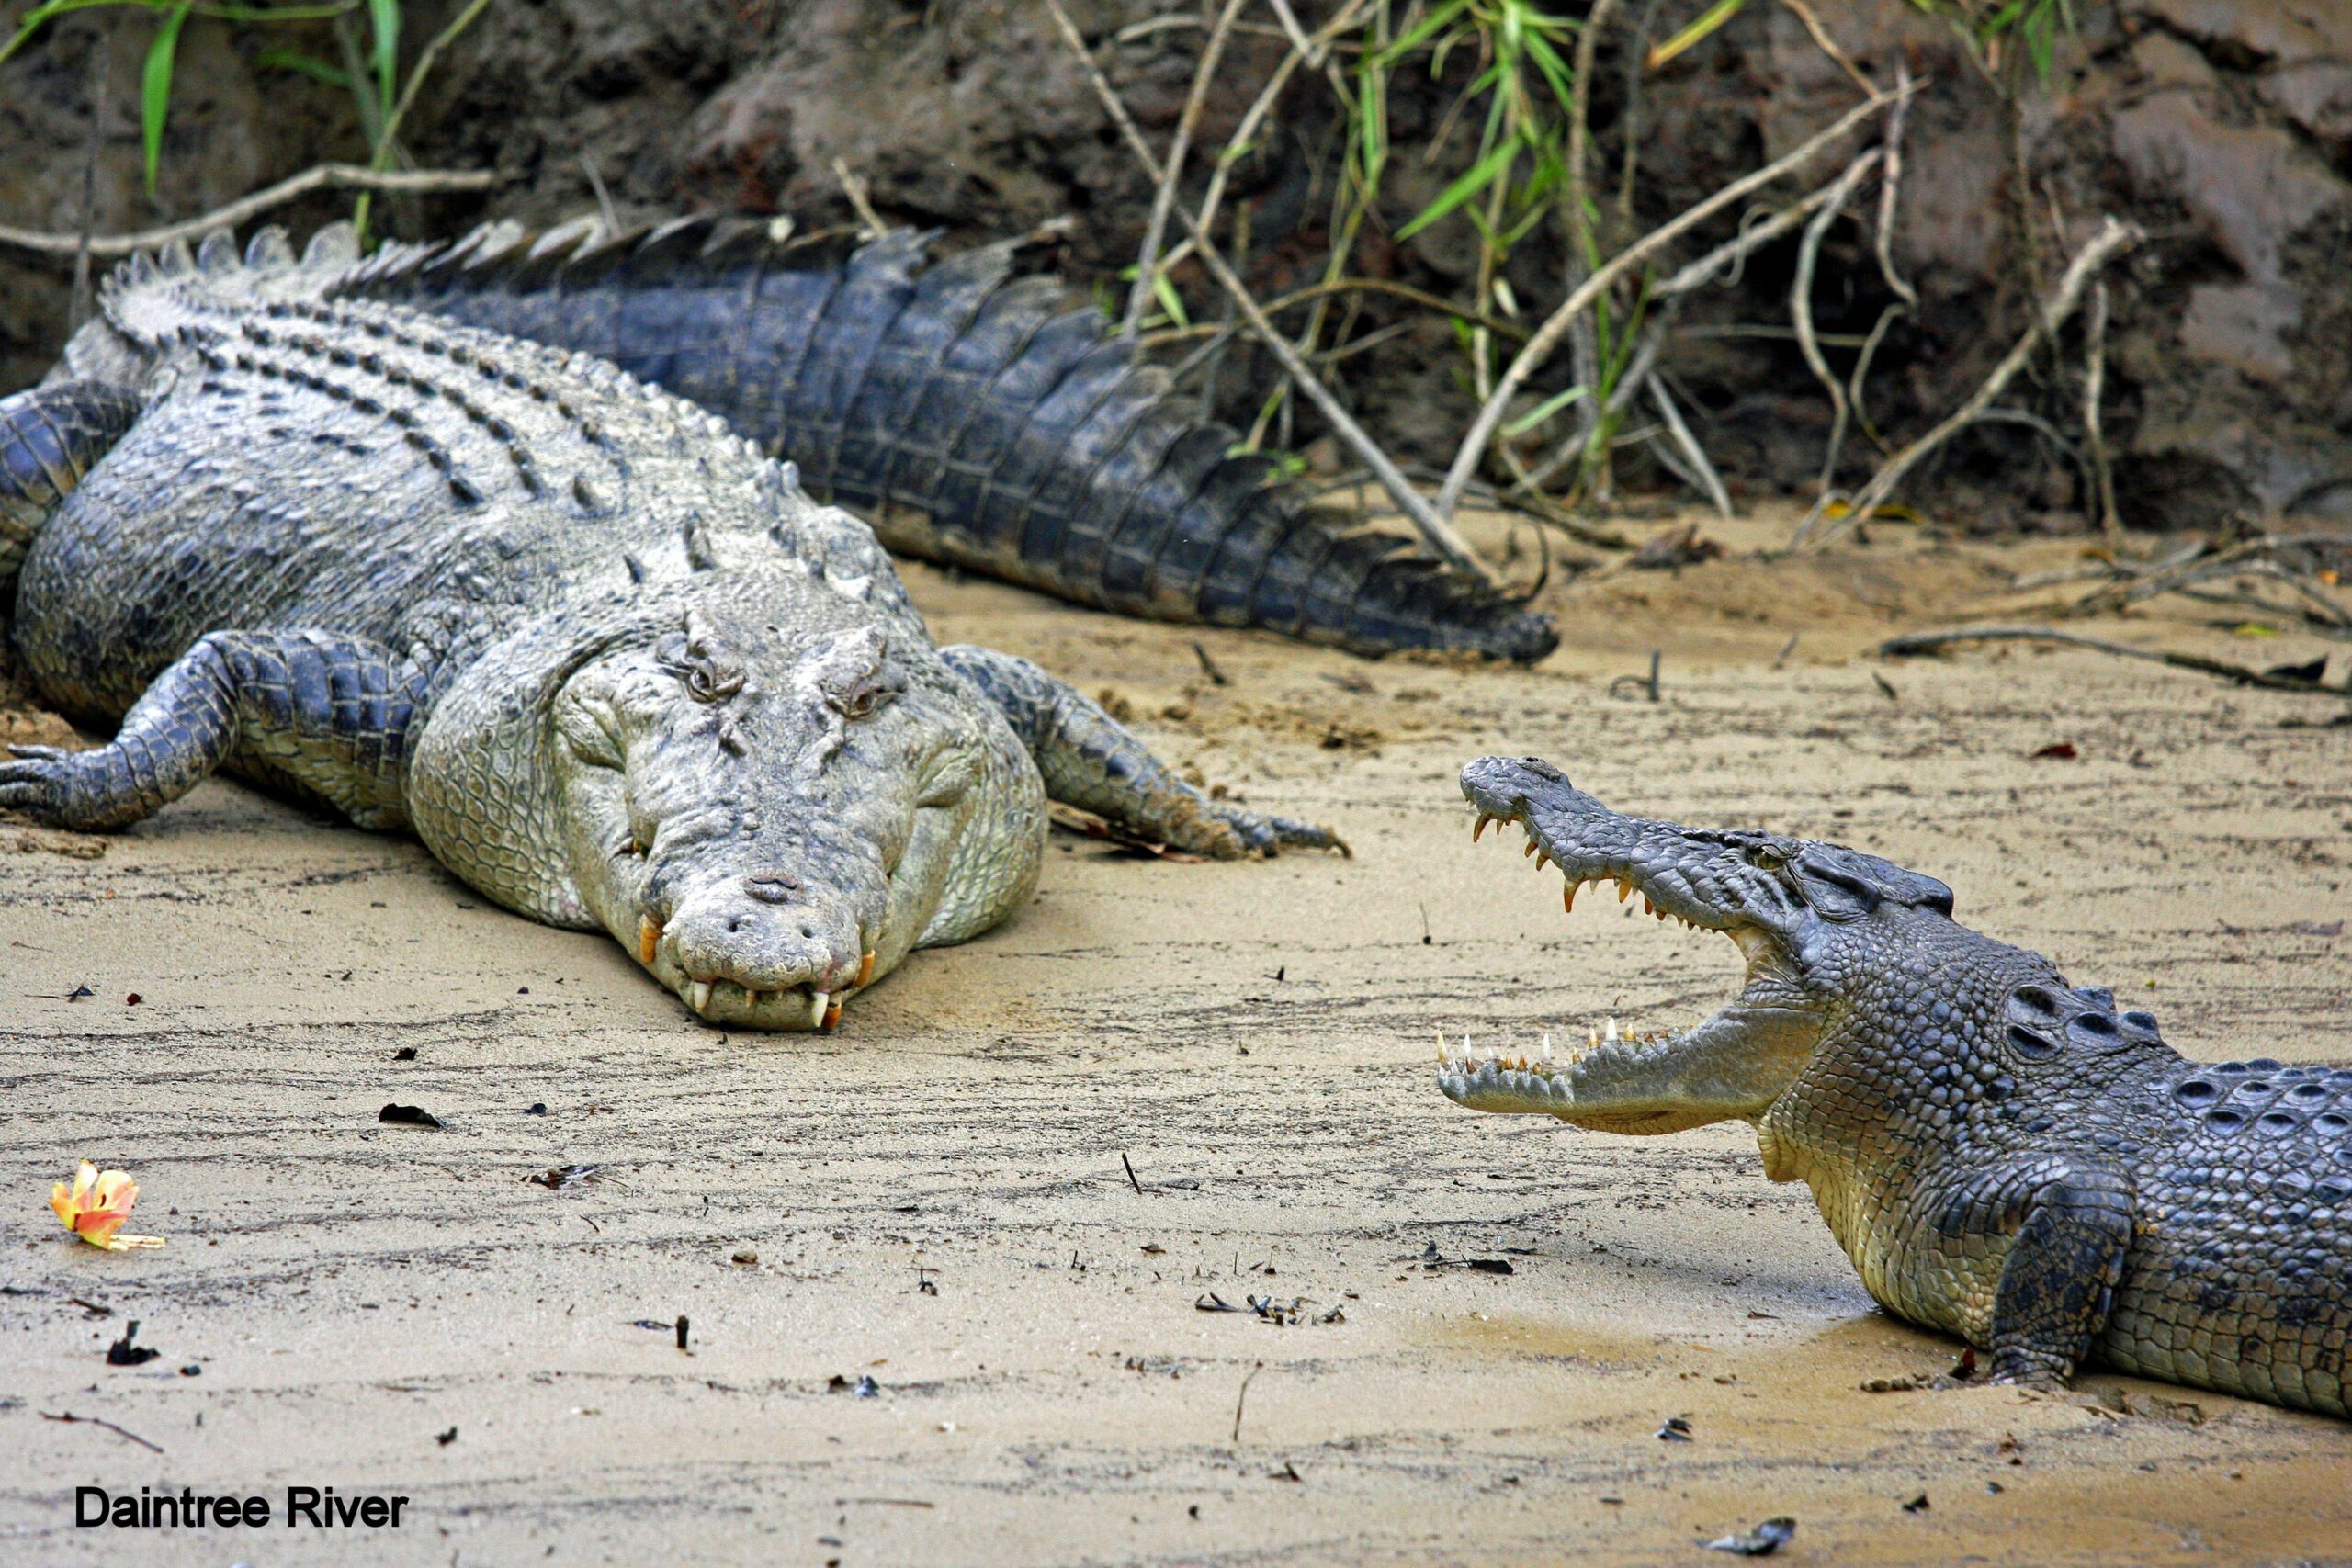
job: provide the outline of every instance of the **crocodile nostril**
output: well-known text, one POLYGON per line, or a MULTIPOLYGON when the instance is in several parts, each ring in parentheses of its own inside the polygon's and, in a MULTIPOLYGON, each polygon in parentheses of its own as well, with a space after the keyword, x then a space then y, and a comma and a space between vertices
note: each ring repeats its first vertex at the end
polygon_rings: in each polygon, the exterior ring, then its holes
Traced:
POLYGON ((786 903, 800 886, 797 878, 783 873, 766 873, 745 877, 743 884, 744 891, 751 897, 764 903, 778 904, 786 903))

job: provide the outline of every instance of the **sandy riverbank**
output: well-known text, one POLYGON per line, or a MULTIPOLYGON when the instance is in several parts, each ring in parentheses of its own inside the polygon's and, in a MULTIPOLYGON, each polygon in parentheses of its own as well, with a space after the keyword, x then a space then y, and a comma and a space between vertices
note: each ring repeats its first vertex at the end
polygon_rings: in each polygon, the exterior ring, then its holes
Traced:
MULTIPOLYGON (((1793 1515, 1787 1563, 2352 1562, 2352 1427, 2097 1374, 2063 1400, 2001 1390, 1865 1393, 1864 1382, 1947 1368, 1956 1347, 1877 1315, 1802 1190, 1767 1183, 1744 1128, 1633 1142, 1456 1111, 1430 1084, 1430 1030, 1694 1017, 1727 995, 1732 950, 1594 902, 1564 922, 1555 882, 1469 839, 1453 771, 1491 749, 1547 754, 1608 802, 1695 822, 1762 825, 1867 846, 1953 884, 1963 917, 2153 1010, 2190 1054, 2352 1061, 2352 729, 2279 727, 2334 708, 2080 654, 2014 650, 1888 665, 1856 657, 1888 631, 1976 611, 1973 598, 2066 550, 1882 544, 1826 560, 1626 574, 1556 591, 1570 646, 1536 671, 1360 661, 1253 637, 1121 623, 996 587, 914 574, 944 637, 994 643, 1117 693, 1168 750, 1270 807, 1340 824, 1359 852, 1236 866, 1156 863, 1058 835, 1037 902, 981 942, 918 957, 824 1038, 728 1037, 693 1024, 607 941, 537 928, 487 907, 408 841, 360 833, 219 783, 106 845, 0 823, 0 1559, 14 1562, 1660 1563, 1720 1562, 1693 1541, 1793 1515), (412 1498, 401 1529, 166 1535, 72 1528, 74 1485, 395 1492, 412 1498), (46 1185, 85 1154, 134 1169, 164 1251, 110 1257, 61 1239, 46 1185), (1208 1293, 1300 1304, 1293 1325, 1195 1308, 1208 1293), (101 1353, 132 1317, 162 1359, 118 1370, 101 1353), (1609 690, 1663 647, 1662 701, 1609 690), (445 1131, 379 1125, 387 1100, 427 1107, 445 1131), (589 1163, 608 1179, 550 1191, 532 1173, 589 1163)), ((2305 651, 2177 621, 2173 640, 2267 663, 2305 651)))

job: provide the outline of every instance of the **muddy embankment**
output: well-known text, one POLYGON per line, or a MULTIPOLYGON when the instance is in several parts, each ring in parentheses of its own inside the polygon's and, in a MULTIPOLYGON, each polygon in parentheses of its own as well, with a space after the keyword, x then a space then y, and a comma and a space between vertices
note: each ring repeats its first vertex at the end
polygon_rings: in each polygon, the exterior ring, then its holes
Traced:
MULTIPOLYGON (((2106 212, 2132 217, 2152 235, 2115 275, 2105 410, 2124 516, 2143 526, 2215 526, 2236 513, 2352 517, 2352 12, 2313 0, 2139 0, 2082 6, 2045 79, 2020 60, 1990 70, 1948 25, 1894 0, 1826 0, 1812 9, 1857 69, 1886 83, 1901 63, 1928 83, 1910 119, 1893 257, 1920 302, 1889 325, 1870 378, 1868 412, 1889 443, 1917 434, 1967 394, 2025 321, 2030 299, 2106 212)), ((423 165, 499 167, 513 182, 492 196, 390 202, 384 220, 400 233, 447 232, 489 212, 548 221, 593 208, 592 164, 624 219, 718 207, 846 220, 836 161, 867 180, 881 214, 972 239, 1071 219, 1065 269, 1084 283, 1109 280, 1135 256, 1151 196, 1042 6, 1031 0, 693 0, 655 7, 607 0, 492 6, 439 63, 409 121, 408 152, 423 165)), ((187 25, 156 195, 142 189, 136 88, 153 22, 107 13, 69 18, 0 70, 0 217, 49 230, 75 229, 90 167, 96 229, 123 231, 198 212, 317 161, 365 150, 345 95, 263 64, 264 49, 333 40, 194 17, 187 25), (94 166, 89 104, 105 78, 94 166)), ((1672 5, 1618 6, 1601 38, 1593 90, 1595 180, 1605 234, 1619 243, 1806 137, 1856 100, 1858 88, 1788 7, 1752 4, 1718 34, 1655 73, 1638 69, 1643 43, 1687 21, 1672 5)), ((1736 496, 1753 500, 1813 485, 1831 415, 1788 330, 1793 239, 1692 304, 1663 363, 1736 496)), ((1451 113, 1476 65, 1460 50, 1437 77, 1403 70, 1391 84, 1392 158, 1381 216, 1358 250, 1356 270, 1460 299, 1476 259, 1469 227, 1442 221, 1399 243, 1388 236, 1476 157, 1476 114, 1451 113)), ((1228 213, 1247 209, 1249 274, 1263 298, 1322 275, 1342 130, 1329 86, 1306 72, 1234 174, 1228 213)), ((1338 368, 1341 391, 1401 457, 1442 464, 1472 409, 1452 327, 1389 299, 1363 299, 1351 334, 1405 328, 1338 368)), ((2081 526, 2086 493, 2078 456, 2023 423, 1994 423, 1962 435, 1914 486, 1913 499, 1974 528, 2081 526)), ((1178 118, 1204 35, 1197 8, 1145 0, 1098 0, 1071 9, 1139 123, 1163 141, 1178 118)), ((0 252, 0 390, 34 380, 52 360, 71 312, 71 265, 0 252)), ((1813 299, 1838 374, 1894 297, 1871 258, 1865 201, 1829 234, 1813 299)), ((1195 145, 1216 151, 1288 48, 1278 29, 1244 19, 1209 96, 1195 145)), ((2064 433, 2080 431, 2081 324, 2007 400, 2064 433)), ((1515 247, 1506 276, 1531 314, 1560 295, 1561 236, 1543 228, 1515 247)), ((1248 347, 1223 357, 1209 399, 1245 422, 1274 378, 1248 347)), ((411 4, 406 35, 412 55, 456 7, 411 4)), ((1630 452, 1619 476, 1628 491, 1671 483, 1630 452)), ((300 229, 344 209, 323 196, 284 214, 300 229)), ((1197 313, 1216 310, 1204 278, 1178 273, 1197 313)), ((1849 442, 1849 484, 1878 454, 1849 442)), ((1320 455, 1305 414, 1288 434, 1320 455)), ((1568 377, 1564 355, 1535 395, 1568 377)))

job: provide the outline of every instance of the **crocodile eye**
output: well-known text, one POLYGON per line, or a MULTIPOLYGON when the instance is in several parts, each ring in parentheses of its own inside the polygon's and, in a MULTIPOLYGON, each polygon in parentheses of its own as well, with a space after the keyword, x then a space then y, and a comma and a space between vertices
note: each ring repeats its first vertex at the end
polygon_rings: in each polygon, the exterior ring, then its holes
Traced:
POLYGON ((846 719, 854 720, 865 719, 885 705, 897 692, 888 686, 876 685, 855 691, 841 700, 838 709, 846 719))
POLYGON ((1748 859, 1757 868, 1769 872, 1778 872, 1786 866, 1789 857, 1776 846, 1766 844, 1751 846, 1748 852, 1748 859))

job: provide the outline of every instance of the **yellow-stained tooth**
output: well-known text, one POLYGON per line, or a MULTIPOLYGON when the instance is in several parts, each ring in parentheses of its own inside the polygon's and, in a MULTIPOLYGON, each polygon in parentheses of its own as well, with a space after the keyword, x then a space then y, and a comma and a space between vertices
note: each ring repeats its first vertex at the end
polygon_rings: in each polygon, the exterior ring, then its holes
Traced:
POLYGON ((1575 899, 1579 885, 1576 883, 1564 881, 1564 912, 1572 913, 1575 899))
POLYGON ((1474 826, 1474 843, 1480 840, 1486 829, 1497 819, 1489 814, 1480 814, 1474 826))
POLYGON ((1532 856, 1537 852, 1537 845, 1531 836, 1523 846, 1522 852, 1522 859, 1532 856))
POLYGON ((639 936, 639 949, 641 964, 650 967, 655 961, 659 942, 663 931, 663 926, 650 916, 641 916, 639 936))
POLYGON ((1615 879, 1618 889, 1618 897, 1621 904, 1626 901, 1632 895, 1634 890, 1634 885, 1626 878, 1621 876, 1615 879))
POLYGON ((1551 863, 1551 858, 1548 853, 1548 850, 1539 849, 1536 856, 1537 867, 1539 871, 1546 868, 1551 863))

